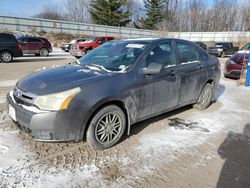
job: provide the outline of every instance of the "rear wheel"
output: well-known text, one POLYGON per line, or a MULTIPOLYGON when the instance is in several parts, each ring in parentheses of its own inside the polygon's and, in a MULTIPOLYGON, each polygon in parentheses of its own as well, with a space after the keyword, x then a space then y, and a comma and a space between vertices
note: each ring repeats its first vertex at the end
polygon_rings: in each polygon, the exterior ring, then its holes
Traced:
POLYGON ((49 53, 48 49, 44 48, 43 48, 41 49, 40 50, 39 55, 43 57, 45 57, 49 55, 49 53))
POLYGON ((0 53, 0 62, 7 63, 11 62, 13 59, 13 58, 12 54, 8 51, 3 51, 1 52, 0 53))
POLYGON ((207 83, 204 87, 200 94, 200 95, 197 102, 193 106, 194 108, 199 110, 203 110, 207 108, 208 108, 212 101, 213 97, 213 85, 209 83, 207 83))
POLYGON ((117 143, 121 138, 125 130, 126 124, 126 120, 124 112, 117 106, 115 105, 111 105, 105 107, 98 111, 91 121, 89 127, 87 131, 87 142, 89 142, 94 148, 99 149, 105 149, 111 147, 117 143))

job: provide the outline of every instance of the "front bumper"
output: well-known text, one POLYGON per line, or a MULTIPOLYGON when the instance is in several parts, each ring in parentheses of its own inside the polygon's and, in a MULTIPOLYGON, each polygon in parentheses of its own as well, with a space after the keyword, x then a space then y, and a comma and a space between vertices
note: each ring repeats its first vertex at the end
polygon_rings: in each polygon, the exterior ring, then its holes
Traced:
POLYGON ((225 66, 224 72, 224 76, 227 77, 239 79, 241 74, 242 66, 240 65, 234 64, 230 64, 226 63, 225 66))
POLYGON ((79 57, 83 57, 81 56, 85 55, 85 51, 81 51, 71 50, 69 51, 72 56, 79 57))
POLYGON ((213 50, 209 50, 208 53, 215 56, 221 56, 222 52, 222 51, 213 50))
POLYGON ((15 122, 21 130, 27 133, 35 139, 41 141, 47 141, 51 142, 56 141, 78 141, 82 139, 80 135, 81 124, 80 124, 76 117, 74 117, 74 113, 68 110, 56 111, 57 112, 48 111, 30 110, 35 107, 31 108, 27 106, 21 105, 16 103, 14 99, 11 92, 7 96, 7 105, 13 107, 15 111, 15 122))

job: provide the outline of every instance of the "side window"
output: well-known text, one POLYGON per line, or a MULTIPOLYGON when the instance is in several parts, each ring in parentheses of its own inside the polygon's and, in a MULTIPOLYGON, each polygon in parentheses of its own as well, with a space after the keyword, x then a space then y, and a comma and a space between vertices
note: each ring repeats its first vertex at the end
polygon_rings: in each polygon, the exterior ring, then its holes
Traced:
POLYGON ((166 42, 168 43, 161 44, 157 46, 152 50, 151 51, 147 57, 146 58, 146 62, 148 66, 151 63, 156 63, 161 64, 165 67, 168 66, 175 65, 175 59, 174 50, 172 45, 171 42, 166 42))
POLYGON ((41 40, 37 38, 29 38, 28 41, 31 42, 36 43, 41 42, 41 40))
POLYGON ((103 44, 105 42, 105 38, 101 38, 97 41, 98 43, 99 44, 103 44))
POLYGON ((203 61, 207 61, 209 58, 208 54, 205 52, 199 49, 198 51, 199 55, 199 59, 203 61))
POLYGON ((24 42, 22 43, 28 42, 28 41, 27 37, 21 37, 17 38, 18 42, 24 42))
POLYGON ((107 40, 110 41, 114 39, 113 37, 108 37, 107 40))
POLYGON ((22 41, 26 43, 28 42, 28 38, 27 37, 23 37, 22 41))
POLYGON ((196 49, 192 44, 181 42, 176 42, 177 49, 179 57, 179 60, 181 64, 190 62, 199 61, 199 57, 198 53, 196 49))

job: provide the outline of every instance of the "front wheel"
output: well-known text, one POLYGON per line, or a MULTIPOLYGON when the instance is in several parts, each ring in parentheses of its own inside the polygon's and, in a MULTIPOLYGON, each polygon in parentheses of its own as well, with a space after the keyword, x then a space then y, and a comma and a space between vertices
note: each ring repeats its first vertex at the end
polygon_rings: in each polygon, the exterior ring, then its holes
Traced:
POLYGON ((209 83, 207 83, 204 87, 200 94, 200 95, 197 102, 193 105, 194 108, 200 110, 206 110, 204 109, 208 108, 212 101, 213 97, 213 85, 209 83))
POLYGON ((7 63, 11 62, 13 58, 12 54, 8 51, 4 51, 0 52, 0 62, 7 63))
POLYGON ((125 130, 126 126, 126 118, 124 113, 118 106, 114 105, 110 105, 105 107, 98 111, 91 121, 89 127, 87 131, 87 142, 88 142, 95 148, 100 150, 108 148, 114 146, 121 138, 125 130))

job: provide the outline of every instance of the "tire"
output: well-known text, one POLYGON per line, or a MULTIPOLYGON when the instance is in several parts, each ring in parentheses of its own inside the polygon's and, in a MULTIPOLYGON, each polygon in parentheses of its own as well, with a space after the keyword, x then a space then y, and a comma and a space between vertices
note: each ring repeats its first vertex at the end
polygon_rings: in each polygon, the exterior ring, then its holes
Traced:
POLYGON ((124 133, 126 126, 126 118, 124 113, 118 106, 114 105, 110 105, 105 107, 98 111, 92 119, 89 125, 87 132, 87 141, 90 145, 96 149, 101 150, 106 149, 115 145, 121 138, 124 133))
POLYGON ((209 83, 207 83, 202 90, 199 97, 197 102, 193 105, 194 108, 200 110, 204 110, 209 107, 209 106, 211 103, 213 99, 213 85, 209 83))
POLYGON ((41 49, 40 50, 39 55, 42 57, 46 57, 50 54, 49 53, 48 49, 44 48, 43 48, 41 49))
POLYGON ((0 62, 4 63, 8 63, 12 61, 13 59, 13 58, 12 54, 8 51, 4 51, 0 52, 0 62))

